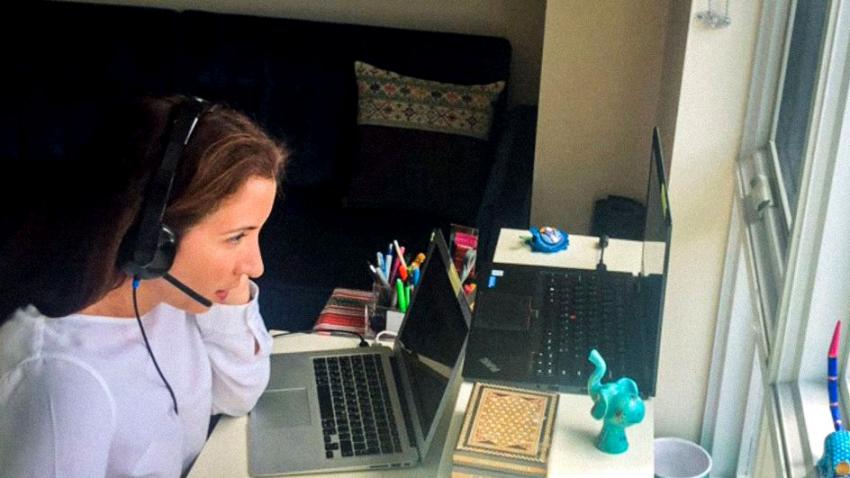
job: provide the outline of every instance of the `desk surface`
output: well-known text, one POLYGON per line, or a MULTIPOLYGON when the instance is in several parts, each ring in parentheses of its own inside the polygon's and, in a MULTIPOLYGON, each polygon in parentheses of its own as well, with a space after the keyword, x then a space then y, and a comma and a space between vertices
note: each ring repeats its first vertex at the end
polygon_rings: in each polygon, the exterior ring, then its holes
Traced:
MULTIPOLYGON (((569 235, 570 244, 566 250, 553 253, 531 253, 529 247, 523 238, 531 236, 528 230, 510 229, 505 228, 501 230, 494 256, 494 262, 555 267, 564 267, 584 269, 595 269, 600 258, 599 237, 573 234, 569 235)), ((611 238, 605 250, 604 261, 609 271, 640 273, 644 258, 647 260, 645 273, 663 273, 665 242, 646 242, 611 238)))
MULTIPOLYGON (((559 402, 550 457, 549 476, 638 477, 653 477, 653 460, 654 408, 652 399, 646 401, 646 416, 641 423, 626 429, 631 448, 621 455, 609 455, 596 449, 594 443, 602 425, 591 417, 592 400, 585 395, 561 394, 559 402)), ((191 470, 190 477, 248 477, 247 454, 247 417, 222 417, 191 470)), ((457 439, 472 386, 468 381, 452 392, 456 395, 455 407, 441 419, 434 445, 422 465, 411 469, 372 471, 345 473, 345 477, 449 477, 451 470, 451 454, 457 439)), ((494 258, 496 261, 557 267, 571 267, 594 268, 598 260, 597 237, 570 235, 571 244, 569 250, 554 254, 531 254, 520 238, 529 234, 525 230, 502 229, 494 258)), ((355 347, 358 341, 352 338, 309 335, 293 335, 276 338, 274 353, 280 353, 355 347)), ((641 242, 611 239, 604 258, 609 270, 629 271, 636 273, 640 270, 641 242)), ((340 477, 339 473, 306 476, 340 477)))
MULTIPOLYGON (((654 409, 652 400, 646 401, 646 416, 643 422, 627 429, 631 449, 620 455, 609 455, 597 450, 594 445, 595 438, 601 428, 601 423, 590 417, 591 399, 584 395, 561 394, 553 436, 553 445, 550 456, 549 477, 572 476, 616 477, 623 476, 644 477, 652 476, 653 464, 652 453, 654 409)), ((223 477, 248 477, 247 452, 247 417, 222 417, 203 449, 189 474, 190 478, 223 477)), ((457 399, 451 414, 447 413, 441 420, 435 443, 424 464, 414 468, 399 470, 366 471, 357 473, 346 472, 345 477, 374 477, 378 478, 399 477, 449 477, 451 470, 451 454, 459 434, 464 412, 471 392, 471 383, 465 381, 456 392, 457 399)), ((295 335, 276 338, 274 353, 356 347, 357 339, 342 337, 295 335)), ((304 475, 338 478, 341 474, 304 475)))

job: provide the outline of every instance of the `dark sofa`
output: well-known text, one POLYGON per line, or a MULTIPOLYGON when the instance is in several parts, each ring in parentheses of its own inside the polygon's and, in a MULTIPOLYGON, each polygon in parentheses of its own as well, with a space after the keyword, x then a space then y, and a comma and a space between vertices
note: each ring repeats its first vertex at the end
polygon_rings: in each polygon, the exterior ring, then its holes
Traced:
POLYGON ((493 105, 493 120, 489 136, 476 144, 475 161, 452 134, 434 134, 418 146, 391 128, 371 130, 371 154, 393 154, 414 166, 423 154, 438 162, 419 172, 405 165, 391 174, 409 177, 375 178, 375 185, 397 183, 419 199, 412 209, 401 203, 381 204, 380 190, 378 201, 358 203, 350 198, 352 180, 363 168, 365 128, 358 126, 358 89, 353 66, 357 60, 410 77, 461 85, 485 84, 508 79, 511 55, 509 41, 500 38, 188 11, 56 2, 38 2, 11 10, 3 36, 6 78, 0 117, 0 159, 8 166, 23 162, 49 167, 51 161, 62 161, 65 151, 86 141, 105 106, 121 97, 143 94, 192 94, 228 104, 249 114, 288 146, 292 153, 281 201, 275 207, 261 237, 266 273, 260 280, 261 306, 269 328, 302 329, 310 326, 334 286, 368 288, 371 282, 366 263, 395 238, 411 251, 424 250, 430 229, 460 223, 480 228, 480 257, 486 259, 495 245, 499 227, 528 227, 535 113, 530 107, 507 108, 506 93, 501 93, 493 105), (453 198, 460 198, 457 208, 429 207, 431 199, 442 205, 453 198), (462 191, 450 182, 466 174, 462 191))

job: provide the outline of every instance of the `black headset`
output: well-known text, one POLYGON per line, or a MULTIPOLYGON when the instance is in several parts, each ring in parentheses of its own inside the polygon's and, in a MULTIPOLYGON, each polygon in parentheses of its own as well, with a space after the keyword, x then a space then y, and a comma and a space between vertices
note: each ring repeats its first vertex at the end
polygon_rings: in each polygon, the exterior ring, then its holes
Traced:
POLYGON ((212 303, 168 273, 174 261, 177 249, 177 238, 174 232, 162 222, 167 205, 176 171, 184 151, 201 116, 212 107, 209 103, 199 97, 190 97, 172 109, 171 119, 164 136, 167 140, 161 163, 151 178, 146 190, 139 213, 136 220, 122 240, 118 256, 118 263, 121 269, 135 280, 153 279, 163 277, 173 285, 206 307, 210 307, 212 303))

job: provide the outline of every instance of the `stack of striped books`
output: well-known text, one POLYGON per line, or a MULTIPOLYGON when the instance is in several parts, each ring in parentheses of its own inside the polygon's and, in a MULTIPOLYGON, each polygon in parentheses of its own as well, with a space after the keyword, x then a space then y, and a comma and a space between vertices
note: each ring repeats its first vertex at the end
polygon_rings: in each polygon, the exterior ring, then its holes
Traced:
POLYGON ((341 330, 363 334, 370 335, 367 318, 369 311, 369 307, 374 307, 375 299, 372 291, 359 290, 342 288, 336 288, 332 293, 314 325, 314 330, 341 330))

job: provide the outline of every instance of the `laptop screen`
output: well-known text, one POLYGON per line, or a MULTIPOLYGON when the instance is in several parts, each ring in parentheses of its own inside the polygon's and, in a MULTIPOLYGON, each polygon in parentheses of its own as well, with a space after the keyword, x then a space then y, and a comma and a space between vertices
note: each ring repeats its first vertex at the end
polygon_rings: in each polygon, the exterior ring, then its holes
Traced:
POLYGON ((667 183, 664 168, 664 163, 659 133, 656 127, 653 131, 649 176, 647 185, 646 208, 642 264, 642 272, 643 276, 656 275, 665 275, 669 253, 669 245, 671 230, 670 206, 667 193, 667 183))
POLYGON ((408 375, 412 396, 418 411, 417 415, 422 433, 427 437, 433 424, 453 371, 459 359, 468 330, 469 318, 469 308, 464 298, 455 291, 451 275, 455 274, 445 241, 440 231, 435 231, 422 272, 421 280, 413 295, 412 300, 400 332, 399 345, 408 375))

